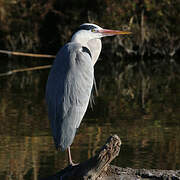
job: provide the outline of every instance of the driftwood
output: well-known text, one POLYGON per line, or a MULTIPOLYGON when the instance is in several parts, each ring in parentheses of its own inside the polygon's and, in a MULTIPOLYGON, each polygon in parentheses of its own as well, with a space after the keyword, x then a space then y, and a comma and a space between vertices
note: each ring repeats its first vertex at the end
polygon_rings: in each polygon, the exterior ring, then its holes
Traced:
POLYGON ((120 150, 121 142, 120 138, 116 135, 112 135, 114 136, 109 137, 106 143, 99 151, 95 156, 85 162, 82 163, 75 166, 70 166, 62 170, 56 174, 48 178, 42 180, 156 180, 154 179, 161 180, 180 180, 180 170, 175 171, 171 170, 153 170, 139 169, 123 168, 112 165, 110 165, 110 162, 117 156, 118 156, 120 150))

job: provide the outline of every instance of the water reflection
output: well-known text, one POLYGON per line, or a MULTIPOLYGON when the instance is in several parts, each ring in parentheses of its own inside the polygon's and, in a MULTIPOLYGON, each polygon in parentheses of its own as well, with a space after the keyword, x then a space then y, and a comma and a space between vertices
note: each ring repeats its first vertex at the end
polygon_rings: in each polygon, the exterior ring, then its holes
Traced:
MULTIPOLYGON (((96 98, 96 104, 93 111, 89 108, 84 120, 79 129, 72 147, 72 154, 75 162, 81 162, 94 155, 96 151, 100 148, 111 134, 117 134, 121 139, 123 143, 121 149, 120 155, 114 160, 114 164, 124 167, 141 168, 178 169, 180 169, 180 123, 179 98, 178 89, 179 79, 175 78, 169 82, 172 88, 166 89, 169 97, 162 97, 160 102, 156 94, 157 103, 149 95, 146 99, 145 107, 147 108, 145 113, 138 108, 133 99, 129 99, 129 94, 127 97, 121 96, 119 92, 124 84, 122 82, 118 90, 114 88, 116 84, 108 84, 112 80, 103 79, 101 75, 102 80, 98 77, 100 96, 96 98), (104 85, 103 82, 109 82, 104 85)), ((57 152, 55 149, 49 126, 49 122, 47 118, 47 114, 44 97, 44 89, 49 69, 35 72, 21 73, 11 76, 0 78, 0 120, 1 124, 0 129, 0 179, 26 180, 36 180, 40 177, 45 177, 55 173, 68 164, 65 152, 57 152)), ((129 87, 134 88, 133 83, 129 82, 129 87)), ((122 80, 118 74, 119 79, 117 81, 122 80)), ((151 77, 154 83, 156 81, 151 77)), ((162 78, 158 77, 157 81, 162 78)))

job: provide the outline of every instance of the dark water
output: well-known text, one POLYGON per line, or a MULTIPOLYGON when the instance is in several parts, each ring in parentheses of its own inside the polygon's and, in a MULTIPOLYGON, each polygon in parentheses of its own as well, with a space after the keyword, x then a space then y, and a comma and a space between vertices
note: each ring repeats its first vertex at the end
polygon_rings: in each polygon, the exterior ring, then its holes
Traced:
MULTIPOLYGON (((78 131, 72 146, 72 155, 75 162, 81 162, 93 156, 98 149, 103 145, 108 137, 112 134, 116 134, 122 139, 122 145, 120 154, 112 163, 121 167, 144 168, 173 169, 180 169, 180 109, 179 78, 179 74, 173 71, 174 78, 170 81, 171 85, 166 89, 162 90, 157 97, 153 97, 152 88, 144 103, 141 99, 138 106, 139 100, 130 100, 129 96, 125 97, 118 94, 117 90, 113 90, 114 85, 105 85, 102 83, 115 83, 111 80, 107 81, 97 77, 97 84, 99 84, 99 95, 95 100, 96 103, 93 110, 89 108, 87 113, 78 131), (146 110, 141 109, 142 103, 146 110), (164 95, 160 93, 164 91, 164 95)), ((54 146, 48 121, 44 95, 45 89, 45 85, 49 70, 50 69, 37 71, 16 73, 10 76, 0 77, 0 164, 0 179, 26 180, 35 180, 55 173, 67 165, 67 158, 65 152, 57 152, 54 146)), ((161 80, 154 75, 151 79, 153 83, 161 80)), ((8 70, 1 67, 1 72, 8 70)), ((123 93, 125 89, 119 89, 123 93)), ((129 83, 128 87, 133 84, 129 83)), ((163 87, 167 86, 166 82, 163 87)), ((168 76, 167 79, 172 76, 168 76)))

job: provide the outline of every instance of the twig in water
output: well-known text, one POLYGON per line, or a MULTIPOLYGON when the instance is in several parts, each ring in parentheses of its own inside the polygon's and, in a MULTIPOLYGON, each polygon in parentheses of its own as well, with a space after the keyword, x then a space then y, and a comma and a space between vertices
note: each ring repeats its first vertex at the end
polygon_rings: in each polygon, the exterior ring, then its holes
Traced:
POLYGON ((0 53, 11 55, 27 56, 31 57, 46 58, 54 58, 57 56, 53 55, 39 54, 28 53, 18 52, 4 50, 0 50, 0 53))

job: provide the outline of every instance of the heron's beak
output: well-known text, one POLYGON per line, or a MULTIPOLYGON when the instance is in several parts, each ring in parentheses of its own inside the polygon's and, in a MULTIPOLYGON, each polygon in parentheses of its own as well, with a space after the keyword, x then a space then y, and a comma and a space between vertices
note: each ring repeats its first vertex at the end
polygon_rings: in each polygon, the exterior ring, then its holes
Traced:
POLYGON ((98 31, 104 36, 107 36, 120 35, 132 34, 132 32, 126 31, 112 30, 106 29, 102 29, 98 31))

